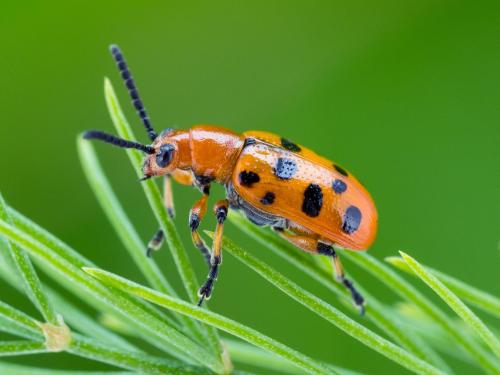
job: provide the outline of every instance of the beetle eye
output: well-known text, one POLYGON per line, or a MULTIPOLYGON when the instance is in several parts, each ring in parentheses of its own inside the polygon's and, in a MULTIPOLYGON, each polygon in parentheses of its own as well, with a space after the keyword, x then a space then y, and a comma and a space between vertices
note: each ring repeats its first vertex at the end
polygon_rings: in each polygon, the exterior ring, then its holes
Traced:
POLYGON ((166 144, 161 146, 159 151, 157 155, 156 156, 156 161, 157 165, 161 168, 164 168, 168 166, 171 162, 173 158, 173 154, 175 149, 173 145, 169 144, 166 144))

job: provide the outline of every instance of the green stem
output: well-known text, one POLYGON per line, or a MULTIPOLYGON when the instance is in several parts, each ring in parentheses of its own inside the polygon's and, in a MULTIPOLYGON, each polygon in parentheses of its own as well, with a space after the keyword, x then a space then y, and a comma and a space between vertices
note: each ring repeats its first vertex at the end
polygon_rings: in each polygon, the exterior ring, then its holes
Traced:
MULTIPOLYGON (((312 256, 301 251, 282 240, 268 229, 259 227, 251 223, 240 214, 230 211, 229 218, 237 227, 282 258, 326 287, 340 297, 343 304, 353 310, 352 299, 347 290, 335 280, 332 274, 331 264, 327 264, 315 262, 312 256)), ((393 319, 388 313, 388 309, 372 295, 358 285, 359 291, 364 295, 367 302, 366 309, 366 316, 390 337, 421 359, 431 363, 449 373, 452 372, 444 360, 420 338, 412 332, 404 329, 397 319, 393 319)))
POLYGON ((0 357, 14 356, 23 355, 27 355, 41 353, 47 353, 48 351, 45 347, 44 342, 22 341, 5 341, 0 343, 0 357))
POLYGON ((117 293, 106 288, 95 280, 84 273, 73 264, 59 256, 52 248, 48 248, 31 237, 26 233, 0 220, 0 233, 26 250, 34 257, 53 270, 55 274, 65 278, 65 284, 77 286, 80 293, 84 291, 108 306, 131 324, 141 331, 143 337, 153 342, 160 341, 164 348, 183 358, 194 360, 201 365, 205 365, 219 373, 223 372, 220 362, 204 349, 153 315, 145 309, 144 304, 139 304, 122 293, 117 293))
MULTIPOLYGON (((142 186, 155 216, 164 232, 165 238, 190 301, 196 303, 198 299, 197 293, 199 284, 196 278, 194 271, 172 220, 166 211, 158 188, 152 179, 142 182, 142 186)), ((106 101, 111 118, 118 133, 121 137, 131 140, 135 140, 132 130, 122 111, 114 90, 110 81, 106 77, 105 82, 105 95, 106 101)), ((206 327, 206 332, 207 340, 211 347, 216 353, 218 358, 222 358, 222 350, 218 333, 210 327, 206 327)), ((141 154, 136 150, 128 149, 127 153, 138 176, 142 178, 142 167, 143 159, 141 154)))
POLYGON ((27 366, 11 363, 4 362, 0 362, 0 374, 21 375, 132 375, 132 373, 128 371, 81 371, 73 370, 45 369, 37 367, 31 366, 27 366))
MULTIPOLYGON (((434 275, 459 297, 481 309, 499 318, 500 318, 500 299, 477 288, 471 286, 449 275, 430 267, 423 265, 425 269, 434 275)), ((394 266, 414 276, 417 276, 415 274, 402 258, 398 257, 387 257, 385 260, 394 266)))
POLYGON ((421 265, 413 258, 404 252, 400 252, 400 254, 404 260, 417 276, 429 286, 444 301, 454 310, 456 314, 462 318, 492 350, 499 359, 500 357, 500 342, 479 318, 455 295, 441 282, 421 265))
MULTIPOLYGON (((279 373, 283 373, 293 375, 299 375, 303 374, 303 371, 290 363, 270 353, 247 343, 230 339, 223 339, 224 344, 229 348, 229 352, 234 361, 252 366, 255 366, 267 371, 273 370, 279 373)), ((341 375, 360 375, 360 373, 335 366, 324 364, 325 366, 330 368, 341 375)))
POLYGON ((84 268, 85 272, 107 284, 162 306, 211 325, 264 349, 269 351, 301 368, 309 373, 316 374, 330 374, 334 372, 326 368, 321 364, 312 359, 257 331, 228 318, 185 302, 163 294, 138 284, 106 271, 94 268, 84 268))
POLYGON ((111 348, 109 345, 105 345, 79 335, 75 335, 75 337, 67 351, 75 355, 86 358, 142 373, 163 375, 162 374, 182 375, 186 374, 210 374, 211 372, 206 369, 187 365, 177 361, 161 359, 142 353, 128 352, 111 348))
MULTIPOLYGON (((121 349, 112 348, 108 343, 104 344, 92 339, 87 338, 79 334, 73 334, 69 346, 65 348, 65 351, 83 357, 101 362, 136 371, 154 374, 206 374, 210 373, 208 370, 197 367, 190 366, 177 361, 160 359, 140 352, 133 352, 121 349)), ((37 341, 43 339, 42 328, 33 318, 0 301, 0 316, 10 321, 15 323, 19 334, 27 331, 34 336, 37 341)), ((9 342, 0 343, 0 356, 7 356, 25 354, 30 354, 48 351, 44 342, 20 341, 11 341, 9 342)))
MULTIPOLYGON (((120 348, 135 351, 139 350, 123 338, 103 327, 81 310, 75 307, 75 306, 49 287, 46 287, 46 292, 50 299, 59 312, 63 315, 65 320, 71 327, 79 330, 87 335, 112 344, 120 348)), ((16 273, 9 269, 6 263, 0 263, 0 277, 12 287, 18 290, 22 290, 22 286, 17 282, 16 273)), ((39 335, 34 335, 28 331, 22 332, 15 328, 9 326, 13 324, 4 318, 1 318, 0 329, 7 332, 20 335, 22 337, 30 339, 40 339, 39 335)))
MULTIPOLYGON (((55 310, 52 304, 44 292, 41 283, 31 262, 28 256, 24 250, 15 244, 7 243, 7 250, 12 258, 24 285, 24 289, 28 297, 40 312, 46 321, 55 325, 59 324, 57 312, 55 310)), ((0 195, 0 219, 5 221, 10 224, 12 221, 10 216, 7 210, 5 202, 1 194, 0 195)))
POLYGON ((302 288, 247 252, 243 250, 228 239, 224 238, 223 245, 224 249, 230 253, 243 263, 251 268, 279 289, 320 316, 322 317, 367 346, 406 368, 420 374, 444 374, 441 371, 378 335, 351 319, 341 312, 302 288))
MULTIPOLYGON (((107 178, 103 171, 93 147, 91 143, 82 139, 78 139, 78 149, 82 165, 88 180, 103 209, 125 247, 151 286, 155 289, 163 293, 177 297, 177 293, 167 280, 163 275, 153 259, 148 259, 145 254, 145 247, 130 220, 123 209, 111 187, 107 178)), ((202 339, 203 335, 200 330, 198 323, 181 315, 177 316, 182 323, 192 335, 198 339, 202 339)))
POLYGON ((365 253, 346 252, 347 257, 369 272, 379 280, 385 284, 404 299, 413 303, 428 315, 448 333, 453 338, 454 342, 458 344, 480 364, 485 369, 492 373, 498 373, 498 368, 496 363, 477 343, 470 341, 466 335, 459 330, 455 329, 451 319, 440 309, 387 266, 369 255, 365 253))

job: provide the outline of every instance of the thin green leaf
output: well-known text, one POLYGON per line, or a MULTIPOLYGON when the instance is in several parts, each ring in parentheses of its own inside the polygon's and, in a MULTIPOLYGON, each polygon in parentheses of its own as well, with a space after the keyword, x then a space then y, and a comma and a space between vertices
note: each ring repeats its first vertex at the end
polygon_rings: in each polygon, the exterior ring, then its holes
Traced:
MULTIPOLYGON (((23 281, 24 288, 25 292, 29 298, 42 315, 46 321, 55 325, 59 324, 56 312, 52 304, 45 294, 43 288, 34 268, 29 258, 23 249, 14 244, 7 243, 7 250, 10 250, 10 254, 23 281)), ((5 221, 8 223, 13 223, 7 210, 5 202, 1 194, 0 195, 0 219, 5 221)))
MULTIPOLYGON (((481 309, 484 311, 496 316, 500 318, 500 299, 477 288, 473 287, 468 284, 433 268, 424 265, 425 269, 434 275, 450 289, 454 293, 459 297, 481 309)), ((384 259, 391 264, 408 273, 415 276, 415 274, 402 258, 398 257, 389 257, 384 259)))
MULTIPOLYGON (((110 185, 108 180, 103 171, 93 147, 91 143, 81 138, 78 141, 78 149, 82 165, 88 180, 103 209, 125 247, 151 286, 155 289, 163 293, 177 297, 177 293, 163 275, 153 259, 147 258, 145 254, 145 247, 130 220, 123 209, 110 185)), ((178 318, 185 327, 198 339, 203 339, 204 335, 197 322, 196 322, 179 314, 178 318)))
POLYGON ((329 370, 316 361, 303 354, 298 352, 255 330, 228 318, 185 302, 181 300, 165 295, 106 271, 94 268, 84 268, 86 272, 107 284, 152 302, 211 325, 242 339, 252 344, 269 351, 301 368, 309 373, 318 374, 329 374, 334 372, 329 370))
POLYGON ((240 248, 227 238, 223 239, 223 248, 263 277, 279 289, 315 313, 322 317, 367 346, 406 368, 420 374, 443 374, 441 371, 398 346, 378 335, 351 319, 335 308, 302 288, 266 264, 240 248))
POLYGON ((474 330, 492 350, 496 355, 496 356, 500 358, 500 342, 479 318, 453 293, 436 277, 429 272, 413 258, 407 254, 400 251, 400 254, 404 260, 417 276, 429 286, 443 301, 474 330))
POLYGON ((376 278, 385 284, 392 290, 406 300, 412 302, 424 312, 428 315, 448 333, 452 337, 454 342, 462 347, 466 353, 472 356, 477 362, 481 366, 490 373, 498 373, 498 366, 494 359, 485 352, 476 342, 469 340, 467 336, 462 332, 455 329, 451 319, 440 309, 411 285, 403 279, 387 266, 366 253, 350 252, 345 252, 346 258, 350 259, 369 272, 376 278))
POLYGON ((44 342, 22 341, 5 341, 0 343, 0 357, 4 357, 13 356, 34 354, 47 352, 44 342))
POLYGON ((163 375, 162 374, 182 375, 187 374, 211 374, 209 370, 199 367, 189 366, 183 363, 177 361, 161 359, 143 353, 129 352, 112 348, 108 345, 104 345, 80 335, 76 335, 67 351, 72 354, 127 369, 142 373, 163 375))
MULTIPOLYGON (((254 346, 247 343, 230 339, 224 339, 223 341, 228 348, 232 359, 236 362, 245 364, 261 368, 267 371, 274 370, 280 373, 295 375, 302 375, 303 371, 295 366, 271 353, 254 346)), ((359 375, 361 373, 330 365, 324 364, 324 366, 332 369, 341 375, 359 375)))
POLYGON ((26 366, 13 363, 0 362, 0 374, 7 375, 132 375, 133 373, 126 371, 88 371, 64 370, 49 368, 43 368, 31 366, 26 366))
MULTIPOLYGON (((130 343, 122 337, 107 329, 102 326, 89 316, 66 300, 61 295, 49 289, 47 291, 55 305, 64 317, 67 324, 81 333, 117 348, 132 351, 140 351, 138 348, 130 343)), ((135 329, 132 325, 130 328, 135 329)))
MULTIPOLYGON (((185 288, 189 297, 192 302, 197 302, 198 297, 197 292, 199 285, 188 257, 182 244, 173 222, 167 213, 163 204, 160 191, 152 179, 141 182, 147 198, 158 221, 165 232, 166 240, 171 251, 185 288)), ((105 78, 105 97, 109 112, 118 134, 122 137, 129 140, 135 141, 135 137, 122 111, 114 90, 110 81, 105 78)), ((138 177, 143 177, 142 173, 143 155, 138 151, 130 148, 126 150, 138 177)))
MULTIPOLYGON (((170 250, 186 291, 191 302, 196 303, 198 299, 198 289, 199 285, 187 254, 172 220, 165 209, 160 193, 157 186, 152 179, 141 182, 147 199, 160 226, 164 233, 167 244, 170 250)), ((118 133, 121 137, 131 140, 135 140, 132 130, 122 111, 111 82, 106 78, 104 88, 106 101, 111 118, 118 133)), ((222 350, 218 333, 212 327, 205 327, 207 341, 216 354, 218 358, 222 358, 222 350)), ((142 177, 142 171, 143 157, 137 150, 127 149, 127 153, 136 172, 138 177, 142 177)))
MULTIPOLYGON (((231 211, 229 217, 230 221, 234 223, 238 228, 281 257, 326 287, 340 297, 343 304, 353 309, 352 298, 345 288, 336 281, 332 275, 331 264, 318 264, 310 254, 306 254, 282 240, 268 229, 259 227, 251 223, 245 218, 241 214, 231 211)), ((388 309, 372 295, 358 285, 358 289, 365 297, 368 302, 366 306, 366 316, 376 325, 386 333, 393 339, 421 359, 433 364, 449 373, 452 372, 444 360, 428 345, 416 335, 402 327, 398 320, 392 318, 387 312, 388 309)))
POLYGON ((77 143, 80 159, 83 169, 91 187, 105 213, 123 244, 138 267, 150 285, 165 294, 176 295, 175 291, 168 281, 163 275, 157 265, 154 259, 148 259, 145 255, 145 246, 117 198, 109 183, 107 178, 103 171, 100 163, 91 142, 88 142, 79 136, 77 143))
MULTIPOLYGON (((160 374, 168 373, 173 374, 206 374, 210 371, 197 367, 189 366, 183 363, 177 361, 160 359, 137 351, 133 352, 115 348, 111 348, 109 344, 103 344, 95 340, 87 338, 78 334, 73 334, 71 341, 65 350, 70 353, 90 359, 117 366, 123 368, 141 372, 160 374)), ((39 339, 44 339, 40 325, 33 318, 0 301, 0 316, 8 319, 16 323, 20 327, 27 330, 39 339)), ((15 342, 5 342, 5 355, 32 354, 31 350, 32 346, 27 344, 33 342, 15 341, 15 342)), ((46 353, 45 343, 42 343, 44 350, 41 351, 46 353)), ((38 348, 38 342, 35 342, 35 348, 38 348)))
POLYGON ((219 361, 215 359, 213 355, 143 308, 143 304, 139 305, 122 293, 111 291, 95 280, 78 269, 52 249, 40 243, 23 231, 13 227, 3 221, 0 221, 0 233, 26 250, 34 257, 54 271, 57 276, 65 278, 65 284, 70 284, 87 293, 105 304, 139 330, 144 338, 149 340, 153 343, 160 341, 165 349, 187 361, 193 360, 212 369, 216 372, 222 373, 223 369, 219 361))
MULTIPOLYGON (((451 337, 445 332, 441 326, 435 323, 424 313, 413 304, 409 302, 401 302, 396 304, 395 310, 398 311, 396 315, 393 314, 394 318, 399 319, 405 328, 414 332, 420 336, 433 347, 438 349, 444 353, 461 361, 474 365, 476 364, 470 355, 467 354, 462 347, 456 345, 451 337)), ((466 331, 470 331, 461 320, 459 323, 456 318, 453 323, 457 328, 466 331)), ((476 338, 470 337, 471 340, 476 338)))
POLYGON ((7 319, 0 315, 0 331, 3 332, 8 333, 14 336, 31 340, 43 340, 43 338, 38 335, 34 334, 30 331, 12 321, 7 319))
MULTIPOLYGON (((75 267, 66 270, 82 274, 81 267, 94 265, 91 261, 87 259, 56 237, 29 219, 10 207, 8 207, 8 211, 11 216, 16 227, 21 230, 24 234, 43 248, 47 248, 51 250, 51 257, 63 259, 75 267)), ((156 338, 156 333, 151 334, 149 330, 143 327, 138 328, 141 322, 129 317, 125 316, 125 320, 137 329, 142 338, 160 349, 188 362, 193 360, 183 354, 167 341, 156 338)), ((99 310, 114 313, 118 313, 116 307, 112 307, 108 302, 117 300, 97 297, 95 293, 81 288, 77 283, 62 283, 61 285, 70 290, 76 295, 99 310)), ((138 308, 149 316, 155 317, 151 322, 159 321, 174 327, 168 317, 161 313, 156 309, 140 300, 124 294, 120 296, 114 296, 122 303, 126 305, 130 304, 138 308)), ((44 267, 44 271, 57 281, 60 279, 60 272, 64 272, 64 270, 58 271, 50 267, 44 267)), ((121 309, 118 315, 122 316, 125 312, 121 309)), ((102 289, 102 285, 98 284, 95 286, 102 289)), ((149 319, 145 324, 150 323, 149 319)))
POLYGON ((36 341, 40 341, 44 338, 40 328, 36 321, 32 318, 26 314, 5 303, 0 301, 0 316, 12 324, 12 329, 16 331, 15 333, 26 338, 25 334, 29 335, 30 337, 36 341))
MULTIPOLYGON (((134 350, 139 350, 121 337, 101 326, 86 314, 49 287, 45 288, 47 294, 57 309, 64 316, 65 322, 73 328, 77 329, 89 336, 102 340, 123 349, 134 350)), ((0 277, 14 288, 18 290, 22 290, 22 286, 18 283, 15 272, 5 263, 0 262, 0 277)), ((14 334, 20 335, 22 337, 30 339, 40 339, 39 335, 34 335, 28 331, 23 331, 18 327, 10 327, 14 323, 10 323, 4 318, 2 318, 0 313, 0 330, 14 334)), ((0 247, 4 246, 0 242, 0 247)))

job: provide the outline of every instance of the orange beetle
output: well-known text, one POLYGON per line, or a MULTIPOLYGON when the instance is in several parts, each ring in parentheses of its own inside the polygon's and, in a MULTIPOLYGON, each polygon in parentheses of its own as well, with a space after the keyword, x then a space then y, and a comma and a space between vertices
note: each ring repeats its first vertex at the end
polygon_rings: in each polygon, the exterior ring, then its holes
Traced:
MULTIPOLYGON (((188 130, 167 129, 158 135, 153 128, 126 63, 119 48, 113 45, 111 51, 137 111, 152 141, 151 146, 125 140, 99 131, 89 131, 84 134, 85 139, 97 139, 124 148, 136 148, 148 154, 143 165, 144 179, 165 175, 165 203, 169 213, 173 216, 173 203, 169 177, 182 184, 197 187, 203 194, 190 210, 189 221, 193 242, 205 257, 209 267, 208 279, 199 290, 199 305, 211 295, 221 261, 221 248, 223 225, 229 208, 241 210, 251 222, 272 227, 280 236, 304 251, 331 257, 337 279, 351 292, 354 303, 363 312, 364 299, 345 276, 334 247, 365 251, 374 241, 377 229, 377 212, 371 196, 359 181, 341 167, 309 150, 286 139, 267 132, 251 131, 241 135, 220 127, 205 125, 195 126, 188 130), (217 202, 214 208, 217 224, 211 252, 198 233, 199 224, 205 214, 211 182, 221 183, 226 189, 226 198, 217 202)), ((149 243, 147 255, 160 247, 164 234, 160 229, 149 243)))

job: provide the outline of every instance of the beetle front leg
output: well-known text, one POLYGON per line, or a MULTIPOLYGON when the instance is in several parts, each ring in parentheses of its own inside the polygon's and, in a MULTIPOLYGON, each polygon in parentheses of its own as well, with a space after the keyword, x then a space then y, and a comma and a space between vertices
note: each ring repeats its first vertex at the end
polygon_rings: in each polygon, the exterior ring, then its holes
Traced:
POLYGON ((351 294, 354 303, 359 310, 362 316, 364 313, 364 298, 354 286, 354 283, 345 277, 344 271, 339 257, 332 246, 323 242, 311 235, 301 233, 300 235, 291 234, 280 228, 273 228, 280 236, 289 242, 307 252, 328 256, 332 259, 333 268, 335 273, 336 279, 345 286, 345 287, 351 294))
MULTIPOLYGON (((174 218, 175 214, 171 182, 171 177, 168 175, 164 177, 164 190, 163 201, 166 208, 167 212, 171 218, 174 218)), ((149 258, 154 251, 158 251, 162 245, 164 240, 164 233, 162 229, 158 229, 149 242, 146 250, 146 254, 149 258)))
POLYGON ((210 298, 216 280, 218 275, 219 266, 222 260, 222 240, 224 223, 227 217, 229 202, 225 199, 217 202, 213 209, 217 219, 217 223, 212 246, 212 252, 210 260, 210 269, 206 281, 200 289, 198 293, 200 298, 197 306, 201 306, 204 300, 210 298))
MULTIPOLYGON (((193 180, 192 173, 187 171, 179 170, 174 170, 171 175, 166 175, 164 179, 164 184, 163 201, 166 208, 167 212, 171 218, 174 218, 175 214, 173 195, 171 183, 172 178, 177 182, 183 185, 187 185, 189 186, 193 185, 193 180)), ((147 247, 146 254, 149 258, 153 252, 159 250, 163 242, 164 238, 164 234, 162 229, 159 229, 152 238, 149 242, 147 247)))

